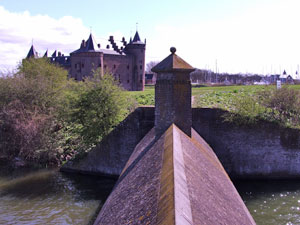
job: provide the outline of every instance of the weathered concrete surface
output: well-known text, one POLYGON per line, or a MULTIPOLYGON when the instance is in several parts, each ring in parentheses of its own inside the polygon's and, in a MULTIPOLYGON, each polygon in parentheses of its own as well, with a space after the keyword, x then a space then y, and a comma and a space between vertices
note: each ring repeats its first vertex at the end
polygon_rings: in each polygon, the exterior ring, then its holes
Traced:
POLYGON ((61 171, 100 175, 107 176, 119 176, 127 161, 136 146, 140 141, 154 126, 154 111, 152 107, 145 107, 137 109, 132 113, 121 123, 106 137, 85 157, 79 160, 70 161, 61 168, 61 171))
POLYGON ((105 203, 94 224, 112 225, 125 224, 166 224, 171 225, 175 224, 179 225, 210 224, 246 225, 255 223, 222 166, 212 150, 196 132, 192 129, 192 138, 189 137, 173 124, 161 137, 154 139, 154 130, 149 133, 147 138, 144 138, 135 150, 122 173, 113 191, 105 203), (153 141, 148 142, 149 138, 153 141))
MULTIPOLYGON (((228 123, 224 123, 222 117, 224 111, 215 109, 204 109, 192 108, 193 127, 205 140, 213 149, 230 177, 235 178, 285 178, 300 177, 300 131, 289 129, 281 129, 276 125, 264 122, 254 127, 243 127, 228 123)), ((78 163, 68 163, 61 169, 64 171, 69 171, 87 173, 92 173, 100 175, 119 175, 137 144, 154 125, 154 107, 142 107, 132 114, 103 140, 87 157, 78 163)))
POLYGON ((193 109, 193 127, 207 142, 213 149, 227 172, 231 178, 298 178, 300 177, 300 130, 284 129, 275 124, 262 122, 254 126, 239 126, 229 123, 224 123, 222 117, 225 111, 213 109, 193 109))

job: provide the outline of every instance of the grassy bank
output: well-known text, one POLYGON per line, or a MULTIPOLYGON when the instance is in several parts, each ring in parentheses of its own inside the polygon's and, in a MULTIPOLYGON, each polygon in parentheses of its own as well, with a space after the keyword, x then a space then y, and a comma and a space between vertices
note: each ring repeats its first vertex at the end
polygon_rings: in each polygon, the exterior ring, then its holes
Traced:
MULTIPOLYGON (((195 101, 193 107, 206 107, 213 108, 211 107, 220 108, 224 108, 221 103, 229 105, 225 103, 230 101, 227 99, 235 95, 241 95, 248 94, 265 89, 265 86, 219 86, 217 87, 192 87, 192 94, 195 98, 195 101)), ((154 94, 154 86, 150 86, 146 86, 144 91, 128 92, 128 95, 134 97, 137 101, 140 106, 147 105, 155 105, 154 94)), ((300 89, 300 84, 298 88, 300 89)), ((273 87, 269 86, 271 88, 273 87)))
MULTIPOLYGON (((194 96, 193 107, 208 108, 218 108, 226 110, 229 112, 224 119, 241 124, 254 124, 261 120, 275 122, 284 127, 300 128, 300 85, 287 85, 278 91, 274 85, 264 86, 254 85, 248 86, 228 86, 206 87, 192 87, 192 95, 194 96)), ((131 96, 134 97, 140 106, 147 105, 155 105, 154 94, 154 86, 147 86, 144 92, 133 92, 127 93, 131 96)))

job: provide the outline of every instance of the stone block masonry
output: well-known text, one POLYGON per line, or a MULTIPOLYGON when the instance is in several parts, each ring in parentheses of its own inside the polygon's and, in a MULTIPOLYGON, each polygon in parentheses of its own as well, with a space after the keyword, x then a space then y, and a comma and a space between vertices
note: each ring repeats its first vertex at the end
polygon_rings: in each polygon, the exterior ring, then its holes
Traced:
POLYGON ((184 132, 189 136, 191 136, 192 119, 191 106, 191 88, 190 73, 195 69, 178 56, 175 54, 176 50, 173 46, 170 50, 171 54, 161 62, 155 66, 152 70, 153 72, 157 73, 157 78, 155 88, 155 130, 157 136, 161 135, 170 125, 174 123, 184 132))
POLYGON ((143 108, 139 108, 134 111, 98 144, 85 158, 67 162, 61 169, 61 171, 106 176, 111 176, 115 177, 119 176, 135 147, 140 141, 154 126, 154 112, 152 107, 145 107, 143 108))
MULTIPOLYGON (((214 150, 227 173, 232 178, 253 178, 257 179, 276 178, 300 178, 300 131, 292 129, 287 129, 281 128, 275 124, 265 122, 261 122, 257 125, 252 127, 242 127, 228 122, 224 123, 222 116, 225 112, 217 109, 210 109, 192 108, 192 126, 205 140, 214 150)), ((62 167, 62 171, 68 171, 109 176, 112 175, 116 176, 120 175, 122 170, 137 144, 143 137, 148 132, 154 127, 154 107, 140 107, 125 120, 100 143, 93 151, 93 158, 92 156, 79 162, 69 162, 62 167), (107 161, 108 155, 114 155, 114 157, 107 161)))

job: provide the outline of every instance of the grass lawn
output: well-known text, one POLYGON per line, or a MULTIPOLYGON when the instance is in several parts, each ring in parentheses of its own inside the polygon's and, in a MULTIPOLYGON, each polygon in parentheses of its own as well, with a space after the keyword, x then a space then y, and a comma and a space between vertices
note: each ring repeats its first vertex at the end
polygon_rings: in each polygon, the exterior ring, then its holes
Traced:
MULTIPOLYGON (((244 86, 228 86, 206 87, 192 87, 193 107, 204 108, 218 108, 226 110, 230 112, 226 119, 239 123, 250 124, 250 123, 255 124, 259 119, 275 122, 285 127, 291 127, 300 129, 300 92, 294 92, 290 89, 300 90, 300 85, 289 85, 287 89, 283 88, 278 92, 274 92, 275 88, 275 85, 264 86, 258 85, 250 85, 244 86)), ((127 92, 127 94, 135 98, 139 105, 139 106, 148 105, 155 105, 154 90, 154 86, 146 86, 145 91, 127 92)))
MULTIPOLYGON (((267 86, 257 85, 249 85, 245 86, 239 85, 241 86, 226 86, 204 87, 192 87, 192 94, 194 97, 194 102, 193 107, 221 108, 226 109, 230 108, 232 98, 236 96, 240 96, 251 95, 255 94, 255 92, 270 88, 275 88, 274 85, 267 86)), ((134 97, 137 101, 140 106, 145 105, 155 105, 154 94, 154 86, 145 86, 145 90, 141 91, 127 92, 128 95, 134 97)), ((291 88, 296 89, 300 89, 300 85, 290 85, 291 88)))
POLYGON ((139 106, 148 105, 153 105, 155 104, 154 95, 154 86, 152 85, 150 86, 145 86, 145 90, 143 91, 126 91, 126 95, 127 94, 130 96, 135 98, 139 105, 139 106))

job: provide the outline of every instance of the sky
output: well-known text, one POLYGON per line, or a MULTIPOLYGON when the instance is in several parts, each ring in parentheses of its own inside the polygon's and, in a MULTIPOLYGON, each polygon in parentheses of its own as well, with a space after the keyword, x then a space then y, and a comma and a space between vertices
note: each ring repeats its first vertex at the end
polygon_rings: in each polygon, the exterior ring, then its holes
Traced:
POLYGON ((209 69, 213 71, 233 73, 249 73, 270 74, 286 72, 292 75, 299 69, 300 59, 300 0, 294 0, 155 0, 148 1, 140 0, 117 0, 113 1, 91 0, 80 1, 68 0, 53 0, 49 1, 33 0, 0 0, 0 72, 9 71, 16 67, 27 54, 32 44, 42 56, 47 49, 51 55, 54 50, 58 50, 66 55, 79 48, 82 39, 87 39, 91 31, 100 46, 105 46, 110 35, 114 36, 117 41, 124 37, 127 41, 138 31, 142 40, 146 39, 146 62, 153 61, 160 61, 170 54, 170 47, 176 47, 178 55, 195 68, 204 69, 209 69))

